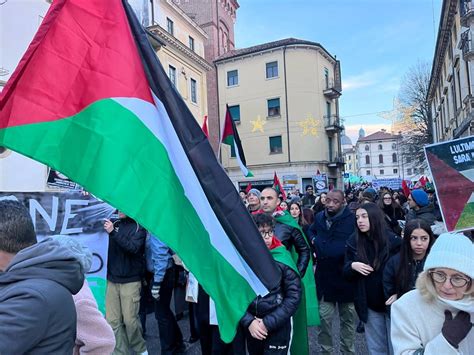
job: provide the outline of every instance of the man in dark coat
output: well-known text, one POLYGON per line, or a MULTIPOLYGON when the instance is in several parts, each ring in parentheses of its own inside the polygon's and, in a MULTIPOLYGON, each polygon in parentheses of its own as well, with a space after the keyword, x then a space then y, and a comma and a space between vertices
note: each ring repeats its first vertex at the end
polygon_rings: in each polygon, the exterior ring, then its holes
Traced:
POLYGON ((116 345, 114 353, 121 354, 128 354, 131 347, 137 354, 147 354, 146 343, 142 335, 142 330, 139 315, 140 294, 142 285, 141 281, 145 273, 145 252, 146 230, 139 226, 135 221, 119 211, 119 220, 114 222, 105 219, 104 228, 109 235, 109 241, 107 271, 106 314, 106 318, 114 331, 116 339, 116 345))
POLYGON ((302 200, 302 207, 310 208, 314 205, 316 201, 316 197, 314 194, 314 189, 312 185, 307 185, 306 188, 306 193, 302 200))
POLYGON ((340 328, 340 351, 345 354, 355 354, 354 342, 355 332, 354 286, 343 278, 343 271, 346 242, 355 231, 355 217, 345 204, 344 193, 339 190, 333 190, 327 194, 325 210, 320 212, 315 216, 315 221, 308 230, 316 251, 316 280, 321 322, 318 338, 324 355, 333 353, 332 328, 332 319, 337 305, 339 310, 340 328))
POLYGON ((0 331, 0 354, 72 354, 76 336, 76 312, 72 296, 81 290, 84 280, 84 271, 74 254, 57 242, 49 239, 37 244, 36 237, 32 221, 27 209, 18 201, 0 201, 0 272, 0 331))
POLYGON ((430 202, 429 198, 426 192, 420 189, 417 189, 412 191, 408 198, 408 202, 410 209, 406 216, 406 222, 415 219, 421 219, 425 221, 430 225, 434 225, 436 218, 434 212, 434 206, 430 202))
MULTIPOLYGON (((275 235, 290 252, 294 246, 298 258, 296 264, 301 277, 303 277, 305 273, 311 256, 311 252, 307 242, 306 242, 305 238, 299 230, 287 224, 276 222, 275 227, 275 235)), ((261 194, 261 204, 262 210, 258 211, 274 216, 279 213, 278 208, 280 201, 277 191, 273 188, 269 187, 263 190, 261 194)))

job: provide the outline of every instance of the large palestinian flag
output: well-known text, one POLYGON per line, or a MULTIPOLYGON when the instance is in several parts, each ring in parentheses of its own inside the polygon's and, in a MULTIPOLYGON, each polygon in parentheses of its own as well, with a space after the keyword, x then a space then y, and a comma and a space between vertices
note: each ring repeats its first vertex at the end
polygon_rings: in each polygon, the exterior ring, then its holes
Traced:
POLYGON ((228 342, 233 338, 237 324, 255 295, 263 295, 279 283, 280 274, 236 190, 217 161, 205 135, 168 79, 129 5, 116 0, 55 0, 34 39, 0 97, 0 144, 48 165, 66 175, 92 193, 132 217, 176 251, 215 302, 222 339, 228 342))
POLYGON ((444 221, 448 231, 472 229, 474 226, 474 137, 469 137, 436 144, 425 147, 426 156, 430 167, 434 182, 444 221))

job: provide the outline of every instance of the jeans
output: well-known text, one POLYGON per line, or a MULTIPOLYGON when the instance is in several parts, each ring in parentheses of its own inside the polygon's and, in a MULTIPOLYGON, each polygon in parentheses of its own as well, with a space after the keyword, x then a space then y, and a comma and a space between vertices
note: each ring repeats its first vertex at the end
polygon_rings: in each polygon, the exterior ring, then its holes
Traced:
POLYGON ((322 350, 321 354, 331 354, 334 352, 332 336, 332 323, 334 314, 337 304, 339 312, 340 334, 340 354, 355 354, 355 347, 354 343, 355 339, 355 321, 356 315, 354 305, 353 303, 325 302, 323 297, 319 303, 319 308, 321 323, 318 333, 318 340, 322 350))
POLYGON ((365 334, 368 350, 370 355, 392 355, 393 351, 390 338, 390 319, 388 314, 384 312, 378 312, 368 309, 368 319, 365 325, 365 334))
POLYGON ((184 347, 182 334, 177 322, 175 316, 170 307, 170 304, 174 286, 174 268, 172 267, 167 269, 160 288, 160 296, 159 300, 155 302, 155 317, 158 323, 161 347, 161 354, 166 355, 170 355, 175 353, 184 347))
POLYGON ((141 281, 119 284, 107 281, 106 302, 106 319, 114 331, 116 342, 116 346, 114 352, 115 355, 129 354, 130 347, 137 353, 141 353, 146 351, 146 343, 142 336, 142 330, 138 315, 140 299, 141 281))

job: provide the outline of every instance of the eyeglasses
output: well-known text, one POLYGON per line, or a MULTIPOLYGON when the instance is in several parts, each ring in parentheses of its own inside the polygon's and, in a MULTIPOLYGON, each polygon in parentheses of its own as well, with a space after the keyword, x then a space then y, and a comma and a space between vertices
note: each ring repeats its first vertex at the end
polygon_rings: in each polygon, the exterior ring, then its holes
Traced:
POLYGON ((472 279, 467 279, 463 277, 455 275, 456 276, 449 277, 444 273, 443 272, 435 271, 430 271, 429 273, 432 279, 435 283, 439 283, 441 284, 445 283, 448 278, 451 285, 456 288, 460 288, 466 286, 466 285, 471 283, 472 279))
POLYGON ((273 237, 273 230, 269 230, 271 231, 260 231, 261 236, 265 239, 269 239, 269 238, 273 237))

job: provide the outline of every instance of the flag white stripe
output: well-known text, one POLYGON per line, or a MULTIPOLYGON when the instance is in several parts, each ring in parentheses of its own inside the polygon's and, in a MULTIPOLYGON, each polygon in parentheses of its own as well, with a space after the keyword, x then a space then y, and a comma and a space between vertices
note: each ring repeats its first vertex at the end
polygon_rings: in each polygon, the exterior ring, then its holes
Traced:
POLYGON ((180 181, 184 188, 186 197, 188 198, 201 220, 210 237, 210 241, 213 246, 233 267, 249 284, 257 295, 264 295, 269 292, 238 252, 228 237, 213 210, 187 157, 166 111, 164 106, 159 99, 154 96, 156 107, 146 101, 134 98, 114 98, 115 101, 135 114, 150 131, 166 148, 172 165, 180 181))

